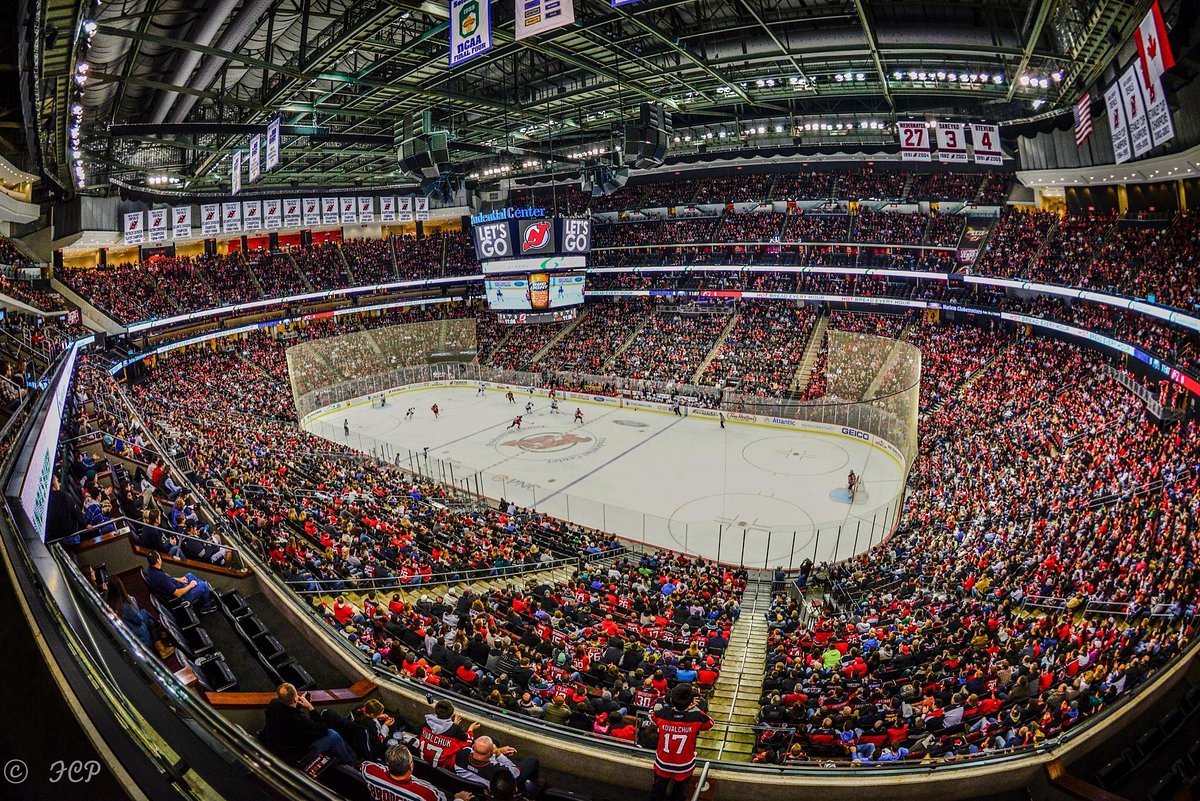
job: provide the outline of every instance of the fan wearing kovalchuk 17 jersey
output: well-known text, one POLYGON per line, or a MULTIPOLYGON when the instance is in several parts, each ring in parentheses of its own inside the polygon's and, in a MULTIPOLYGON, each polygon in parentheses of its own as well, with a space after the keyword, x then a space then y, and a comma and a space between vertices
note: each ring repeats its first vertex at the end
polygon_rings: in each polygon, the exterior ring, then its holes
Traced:
POLYGON ((695 707, 697 696, 691 684, 685 683, 676 686, 671 693, 669 706, 651 714, 651 719, 659 731, 655 759, 655 776, 650 797, 656 801, 670 797, 681 798, 686 783, 694 772, 696 743, 699 734, 712 728, 714 724, 710 717, 695 707))
POLYGON ((419 736, 419 747, 423 760, 428 763, 447 770, 454 770, 455 758, 458 752, 472 743, 478 722, 473 723, 464 730, 461 724, 461 716, 457 715, 452 704, 444 699, 435 704, 433 713, 426 715, 424 725, 419 736))

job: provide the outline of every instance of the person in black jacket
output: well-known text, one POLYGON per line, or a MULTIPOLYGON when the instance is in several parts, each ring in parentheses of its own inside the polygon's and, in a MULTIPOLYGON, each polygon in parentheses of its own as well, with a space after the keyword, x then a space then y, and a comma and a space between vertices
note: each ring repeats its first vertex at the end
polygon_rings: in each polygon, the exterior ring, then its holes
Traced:
POLYGON ((278 687, 276 696, 265 709, 266 724, 263 731, 263 739, 270 749, 280 757, 295 763, 313 753, 323 753, 347 763, 356 762, 355 753, 338 733, 329 727, 315 710, 307 694, 301 695, 292 683, 284 683, 278 687))

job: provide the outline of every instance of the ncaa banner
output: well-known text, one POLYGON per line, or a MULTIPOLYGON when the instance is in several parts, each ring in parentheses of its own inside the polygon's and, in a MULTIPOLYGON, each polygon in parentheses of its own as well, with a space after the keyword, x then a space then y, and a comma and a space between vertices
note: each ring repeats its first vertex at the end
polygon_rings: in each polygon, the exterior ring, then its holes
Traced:
POLYGON ((341 223, 356 223, 356 201, 354 197, 344 197, 340 199, 341 223))
POLYGON ((955 123, 939 122, 936 132, 939 163, 964 163, 968 162, 964 129, 965 125, 961 123, 955 123))
POLYGON ((191 237, 191 206, 174 207, 171 209, 172 219, 173 236, 176 240, 191 237))
POLYGON ((410 195, 398 198, 398 220, 402 222, 409 222, 413 221, 413 199, 410 195))
POLYGON ((1000 144, 999 127, 994 124, 981 124, 971 123, 971 128, 974 153, 974 160, 976 164, 997 166, 1003 164, 1003 156, 1000 144))
POLYGON ((149 212, 149 241, 154 242, 163 241, 167 239, 167 219, 168 209, 162 208, 160 209, 151 209, 149 212))
POLYGON ((515 33, 517 41, 526 38, 573 23, 575 19, 573 0, 515 0, 515 33))
POLYGON ((1173 138, 1175 134, 1173 123, 1160 78, 1147 82, 1144 70, 1137 70, 1139 84, 1145 103, 1150 131, 1155 146, 1161 145, 1173 138))
POLYGON ((897 126, 900 142, 902 161, 921 161, 928 162, 932 160, 930 150, 929 128, 925 122, 899 121, 897 126))
POLYGON ((415 218, 419 221, 429 220, 429 197, 417 197, 415 200, 415 218))
POLYGON ((338 199, 335 197, 324 197, 321 204, 322 212, 322 224, 329 225, 336 225, 339 223, 338 212, 338 199))
POLYGON ((144 224, 144 213, 140 212, 131 212, 124 214, 124 241, 126 245, 138 245, 142 243, 145 237, 144 224))
POLYGON ((396 221, 395 196, 382 196, 380 199, 380 218, 381 222, 392 222, 396 221))
POLYGON ((269 229, 279 229, 281 226, 281 201, 278 199, 268 199, 263 202, 263 214, 264 228, 269 229))
POLYGON ((221 223, 221 211, 220 204, 213 203, 200 205, 201 223, 201 233, 205 236, 212 236, 220 233, 221 223))
POLYGON ((250 140, 249 150, 248 179, 248 183, 254 183, 259 179, 261 172, 260 147, 260 135, 254 135, 250 140))
POLYGON ((1142 97, 1137 74, 1139 67, 1134 63, 1120 77, 1118 82, 1129 128, 1134 157, 1140 157, 1152 149, 1153 143, 1146 114, 1145 103, 1142 97))
POLYGON ((241 232, 241 203, 236 202, 226 202, 222 204, 222 212, 223 216, 222 229, 224 233, 241 232))
POLYGON ((237 195, 241 189, 241 180, 242 154, 240 150, 236 150, 232 152, 231 163, 231 194, 237 195))
POLYGON ((1104 96, 1111 133, 1115 163, 1119 164, 1130 160, 1132 154, 1128 134, 1128 127, 1118 84, 1114 84, 1105 91, 1104 96))
POLYGON ((257 231, 262 229, 262 203, 258 200, 243 202, 243 226, 245 231, 257 231))
POLYGON ((277 117, 269 122, 267 130, 266 147, 265 168, 268 172, 279 165, 280 146, 281 119, 277 117))
POLYGON ((454 67, 491 50, 492 42, 490 19, 490 0, 450 0, 449 29, 449 67, 454 67))
POLYGON ((283 226, 290 228, 300 227, 301 223, 301 199, 285 199, 282 201, 283 215, 283 226))
POLYGON ((321 208, 321 200, 318 198, 303 198, 303 225, 308 226, 319 225, 321 218, 320 214, 321 208))
POLYGON ((359 223, 368 223, 374 221, 373 201, 373 197, 358 197, 358 219, 359 223))

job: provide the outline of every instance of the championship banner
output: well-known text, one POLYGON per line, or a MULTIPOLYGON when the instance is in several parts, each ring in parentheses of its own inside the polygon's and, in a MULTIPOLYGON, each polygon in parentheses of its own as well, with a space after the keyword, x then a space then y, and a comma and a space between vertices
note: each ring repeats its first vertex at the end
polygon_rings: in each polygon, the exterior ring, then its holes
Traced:
POLYGON ((262 229, 262 203, 258 200, 243 202, 243 227, 245 231, 257 231, 262 229))
POLYGON ((288 228, 293 228, 301 226, 301 199, 285 199, 282 201, 283 211, 283 225, 288 228))
POLYGON ((413 221, 413 198, 409 196, 398 197, 398 220, 402 222, 409 222, 413 221))
POLYGON ((157 242, 167 240, 167 221, 168 209, 164 208, 152 209, 149 212, 149 224, 148 229, 150 242, 157 242))
POLYGON ((930 150, 929 128, 925 122, 914 122, 902 121, 896 123, 900 142, 902 161, 921 161, 928 162, 932 160, 930 150))
POLYGON ((450 0, 449 11, 449 66, 452 68, 492 49, 492 40, 490 18, 490 0, 450 0))
POLYGON ((222 212, 223 216, 222 229, 224 233, 241 232, 241 203, 236 202, 226 202, 222 204, 222 212))
POLYGON ((339 199, 340 201, 341 223, 356 223, 356 202, 354 197, 343 197, 339 199))
POLYGON ((394 222, 396 219, 396 211, 395 204, 396 198, 393 196, 384 196, 380 198, 380 218, 381 222, 394 222))
POLYGON ((415 200, 415 219, 419 221, 424 221, 429 220, 429 197, 417 197, 415 200))
POLYGON ((200 205, 201 221, 201 231, 203 236, 212 236, 220 233, 221 223, 221 213, 220 204, 213 203, 200 205))
POLYGON ((231 194, 237 195, 241 189, 241 177, 242 155, 240 150, 234 150, 231 159, 231 194))
POLYGON ((1144 71, 1138 70, 1137 75, 1142 96, 1145 102, 1149 127, 1154 145, 1159 146, 1175 137, 1175 132, 1170 111, 1160 79, 1147 83, 1144 71))
POLYGON ((191 237, 191 205, 179 207, 171 208, 173 236, 176 240, 191 237))
POLYGON ((965 137, 964 124, 960 123, 954 123, 940 122, 936 128, 938 155, 939 163, 966 163, 968 159, 965 137))
POLYGON ((124 241, 126 245, 138 245, 142 243, 145 237, 144 224, 144 213, 140 212, 130 212, 124 214, 124 241))
POLYGON ((321 218, 320 214, 321 208, 321 200, 318 198, 303 198, 303 225, 308 226, 319 225, 321 218))
POLYGON ((281 228, 281 200, 277 199, 268 199, 263 202, 263 224, 265 229, 272 230, 281 228))
POLYGON ((974 151, 974 160, 976 164, 996 166, 1003 165, 1003 154, 1001 149, 999 127, 994 124, 981 124, 971 123, 972 142, 974 151))
POLYGON ((1125 112, 1134 156, 1139 157, 1152 150, 1153 144, 1146 113, 1145 103, 1142 97, 1137 74, 1139 67, 1135 62, 1120 77, 1118 83, 1125 112))
POLYGON ((279 162, 280 149, 281 119, 276 117, 268 123, 266 145, 265 169, 269 171, 278 166, 279 162))
POLYGON ((261 172, 260 147, 260 135, 254 135, 250 140, 249 150, 248 179, 248 183, 255 183, 259 179, 261 172))
POLYGON ((1119 164, 1128 161, 1131 157, 1131 150, 1128 135, 1128 128, 1119 86, 1114 84, 1105 91, 1104 97, 1107 111, 1107 117, 1110 125, 1115 164, 1119 164))
POLYGON ((359 223, 366 223, 373 222, 375 218, 373 207, 373 197, 358 197, 358 219, 359 223))
POLYGON ((515 0, 515 33, 517 41, 526 38, 573 23, 575 19, 573 0, 515 0))
POLYGON ((338 212, 338 199, 335 197, 326 197, 322 199, 321 209, 322 207, 322 224, 329 225, 335 225, 339 223, 338 212))

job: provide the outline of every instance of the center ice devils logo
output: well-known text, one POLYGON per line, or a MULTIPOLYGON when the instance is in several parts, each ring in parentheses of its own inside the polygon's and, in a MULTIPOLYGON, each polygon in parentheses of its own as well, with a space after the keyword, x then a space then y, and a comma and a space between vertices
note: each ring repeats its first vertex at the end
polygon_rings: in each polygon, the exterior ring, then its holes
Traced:
POLYGON ((524 239, 522 243, 522 253, 527 253, 536 251, 542 249, 549 241, 551 229, 551 221, 542 221, 529 226, 525 231, 524 239))
POLYGON ((528 436, 500 443, 504 446, 515 447, 528 452, 554 452, 568 449, 576 445, 592 442, 592 437, 566 432, 564 433, 547 433, 528 436))

